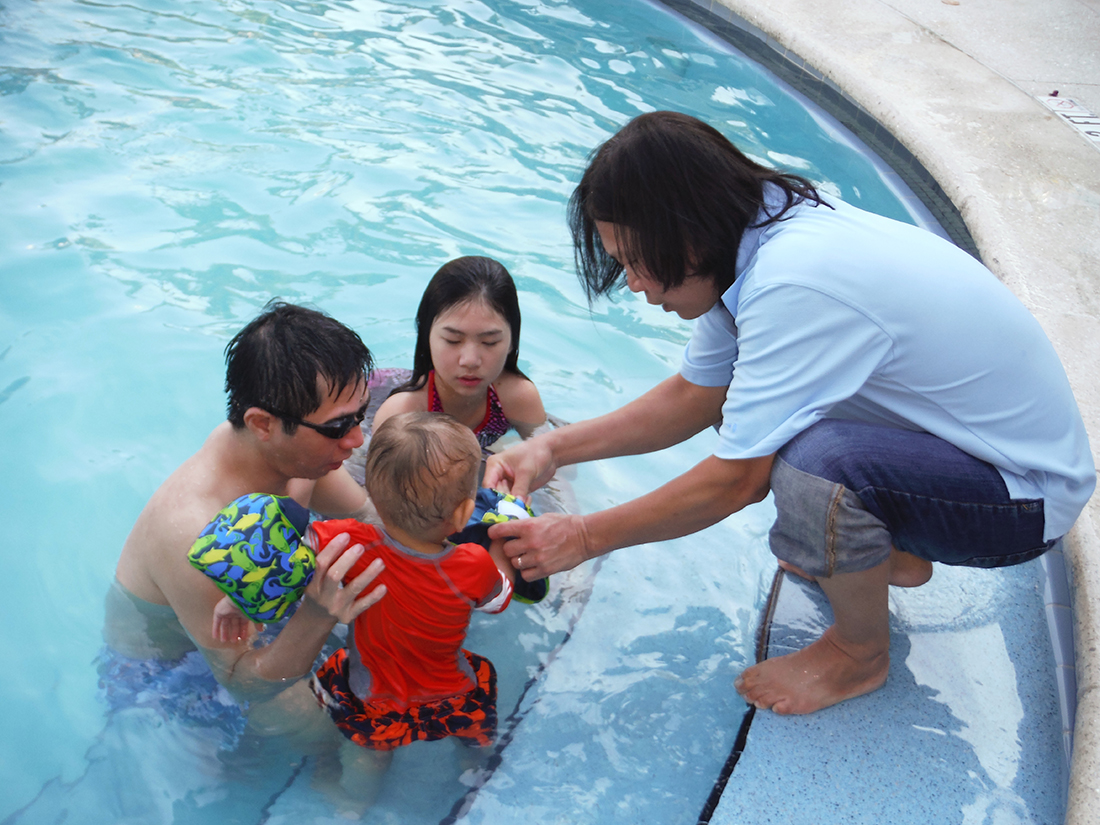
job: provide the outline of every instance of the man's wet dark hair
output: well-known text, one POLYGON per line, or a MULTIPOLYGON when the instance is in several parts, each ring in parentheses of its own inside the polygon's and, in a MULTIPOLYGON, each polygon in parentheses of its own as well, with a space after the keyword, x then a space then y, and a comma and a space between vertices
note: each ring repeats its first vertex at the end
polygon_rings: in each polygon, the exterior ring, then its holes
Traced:
POLYGON ((568 205, 568 216, 578 274, 590 300, 624 286, 624 267, 604 250, 594 223, 607 221, 623 231, 616 239, 620 258, 643 265, 649 276, 668 289, 682 284, 688 274, 710 278, 722 292, 734 282, 738 248, 745 230, 753 225, 764 202, 765 183, 775 184, 786 200, 781 210, 759 225, 778 222, 792 206, 800 202, 825 203, 807 179, 765 167, 749 159, 716 129, 691 116, 676 112, 658 111, 637 116, 591 154, 588 166, 568 205))
MULTIPOLYGON (((235 428, 244 427, 244 413, 252 406, 301 420, 319 408, 325 399, 317 381, 319 374, 335 396, 367 379, 373 366, 370 351, 355 332, 326 314, 317 310, 275 300, 268 303, 261 314, 247 325, 230 341, 225 350, 226 366, 227 418, 235 428)), ((283 419, 284 432, 293 435, 298 425, 283 419)))

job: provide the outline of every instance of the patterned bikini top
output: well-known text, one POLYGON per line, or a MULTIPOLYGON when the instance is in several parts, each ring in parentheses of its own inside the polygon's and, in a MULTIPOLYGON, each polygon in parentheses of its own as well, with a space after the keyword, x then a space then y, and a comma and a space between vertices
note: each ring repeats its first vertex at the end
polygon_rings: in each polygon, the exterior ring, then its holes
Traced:
MULTIPOLYGON (((489 384, 488 391, 488 402, 485 416, 481 423, 474 429, 474 433, 480 445, 484 449, 489 447, 508 431, 510 425, 502 410, 499 398, 493 386, 489 384)), ((434 385, 434 369, 428 373, 427 387, 428 393, 428 412, 444 412, 442 404, 434 385)))

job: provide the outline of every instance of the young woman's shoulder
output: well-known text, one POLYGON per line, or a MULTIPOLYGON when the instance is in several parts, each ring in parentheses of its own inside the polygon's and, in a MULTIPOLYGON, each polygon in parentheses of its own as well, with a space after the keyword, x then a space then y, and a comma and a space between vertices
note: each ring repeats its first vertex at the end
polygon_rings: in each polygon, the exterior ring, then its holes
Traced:
POLYGON ((379 407, 373 419, 372 431, 377 430, 378 426, 390 417, 401 413, 427 410, 427 387, 415 391, 395 393, 387 398, 379 407))
POLYGON ((528 379, 510 372, 504 372, 494 383, 494 387, 500 400, 501 406, 505 416, 513 426, 522 433, 524 428, 533 429, 546 421, 546 414, 541 397, 534 383, 528 379))

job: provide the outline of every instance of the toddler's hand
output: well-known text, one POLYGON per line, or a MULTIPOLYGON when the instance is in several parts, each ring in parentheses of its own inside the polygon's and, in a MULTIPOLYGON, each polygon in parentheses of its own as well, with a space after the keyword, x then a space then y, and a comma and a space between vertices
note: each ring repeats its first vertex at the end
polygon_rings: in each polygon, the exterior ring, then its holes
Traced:
MULTIPOLYGON (((212 636, 215 640, 225 643, 241 641, 249 636, 251 622, 228 596, 224 596, 216 605, 213 612, 212 636)), ((255 623, 256 632, 264 630, 264 625, 255 623)))

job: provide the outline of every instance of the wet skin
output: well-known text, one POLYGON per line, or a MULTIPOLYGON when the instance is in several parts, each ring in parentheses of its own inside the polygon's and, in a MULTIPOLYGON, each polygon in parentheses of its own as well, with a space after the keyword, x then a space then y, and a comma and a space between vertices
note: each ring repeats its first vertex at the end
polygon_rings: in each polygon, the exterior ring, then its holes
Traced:
POLYGON ((488 386, 499 379, 511 347, 511 332, 507 321, 497 312, 481 301, 476 300, 457 305, 437 316, 429 332, 429 347, 435 374, 435 387, 445 410, 471 429, 476 428, 485 416, 488 386))

